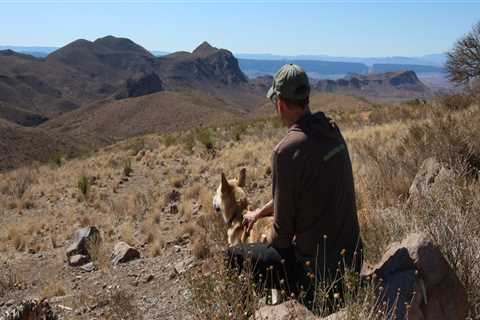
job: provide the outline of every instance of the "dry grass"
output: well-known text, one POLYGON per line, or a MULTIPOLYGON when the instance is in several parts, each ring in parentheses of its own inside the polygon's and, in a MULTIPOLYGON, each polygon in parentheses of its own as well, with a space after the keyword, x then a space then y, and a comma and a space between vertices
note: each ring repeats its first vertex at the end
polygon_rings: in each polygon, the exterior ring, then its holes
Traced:
MULTIPOLYGON (((1 175, 0 198, 0 233, 0 250, 9 253, 30 251, 35 252, 66 244, 74 230, 81 226, 96 225, 102 231, 103 244, 91 252, 100 269, 108 270, 111 244, 120 239, 134 245, 145 244, 146 256, 161 256, 175 239, 188 233, 192 254, 209 266, 191 275, 192 304, 196 318, 207 319, 229 315, 236 319, 248 318, 260 304, 259 288, 253 288, 247 276, 240 279, 223 268, 222 253, 226 244, 225 225, 221 217, 211 211, 213 193, 220 182, 220 173, 225 172, 230 177, 235 177, 242 166, 247 168, 247 192, 252 208, 264 204, 271 196, 271 150, 286 132, 274 118, 239 123, 229 126, 182 133, 172 133, 167 136, 153 135, 120 143, 83 159, 71 159, 58 167, 45 166, 34 170, 19 170, 1 175), (88 201, 77 202, 77 196, 83 193, 77 186, 78 178, 86 173, 89 181, 88 201), (18 198, 35 205, 23 216, 17 214, 18 198), (121 186, 119 182, 125 175, 126 159, 131 159, 133 174, 121 186), (179 213, 175 215, 164 210, 171 201, 178 205, 179 213), (180 195, 173 200, 169 197, 174 187, 180 195), (209 138, 213 148, 208 147, 209 138)), ((477 317, 472 307, 480 302, 479 235, 480 199, 478 177, 480 165, 480 111, 478 106, 447 106, 440 100, 433 103, 384 106, 369 105, 357 110, 331 111, 332 115, 346 136, 353 162, 360 220, 367 258, 371 262, 376 261, 388 244, 414 230, 426 231, 439 246, 466 286, 472 308, 471 318, 477 317), (433 156, 452 169, 452 175, 434 187, 429 194, 415 202, 408 202, 409 187, 423 160, 433 156)), ((374 319, 372 312, 379 311, 369 290, 353 293, 340 305, 348 311, 349 319, 374 319)), ((112 308, 111 319, 116 319, 118 312, 130 312, 112 308)), ((124 296, 106 298, 123 302, 124 296)), ((350 285, 358 291, 360 286, 350 285)))

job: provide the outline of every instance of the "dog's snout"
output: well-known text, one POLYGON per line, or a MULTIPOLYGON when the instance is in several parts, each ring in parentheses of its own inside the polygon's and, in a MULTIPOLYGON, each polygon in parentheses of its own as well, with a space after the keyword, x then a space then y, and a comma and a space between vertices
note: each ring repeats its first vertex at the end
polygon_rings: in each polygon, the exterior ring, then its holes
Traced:
POLYGON ((220 213, 221 209, 219 206, 214 206, 214 210, 218 213, 220 213))

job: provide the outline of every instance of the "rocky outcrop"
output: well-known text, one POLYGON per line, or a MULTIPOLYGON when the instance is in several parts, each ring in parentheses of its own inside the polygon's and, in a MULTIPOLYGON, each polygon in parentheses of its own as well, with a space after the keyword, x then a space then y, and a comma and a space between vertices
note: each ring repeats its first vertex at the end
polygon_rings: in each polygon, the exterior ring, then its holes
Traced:
POLYGON ((140 258, 140 252, 136 249, 130 246, 126 243, 124 242, 120 242, 115 245, 112 255, 111 259, 113 264, 116 265, 120 263, 125 263, 140 258))
POLYGON ((377 286, 377 293, 381 301, 385 302, 389 311, 394 313, 395 319, 424 320, 446 320, 465 319, 467 312, 467 299, 466 292, 464 287, 438 248, 422 233, 410 234, 402 243, 393 243, 380 261, 372 268, 362 273, 363 277, 373 279, 377 286))

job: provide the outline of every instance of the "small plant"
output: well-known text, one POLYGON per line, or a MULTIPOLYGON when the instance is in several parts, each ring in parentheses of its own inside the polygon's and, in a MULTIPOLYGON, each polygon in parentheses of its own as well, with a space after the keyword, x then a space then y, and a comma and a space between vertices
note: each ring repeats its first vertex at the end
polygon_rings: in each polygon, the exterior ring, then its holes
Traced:
POLYGON ((193 154, 195 144, 195 140, 193 135, 194 134, 190 133, 183 138, 183 142, 185 149, 189 155, 193 154))
POLYGON ((86 198, 87 200, 90 191, 91 185, 91 181, 89 177, 85 175, 81 175, 78 180, 77 185, 78 188, 85 200, 86 198))
POLYGON ((212 151, 214 148, 214 135, 212 129, 208 128, 204 128, 202 129, 198 129, 196 135, 197 139, 207 150, 212 151))
POLYGON ((131 159, 128 159, 124 161, 123 170, 123 174, 125 177, 129 177, 133 171, 132 164, 132 163, 131 159))
POLYGON ((49 162, 58 167, 62 166, 66 159, 66 157, 64 153, 60 151, 56 151, 58 152, 54 152, 49 158, 49 162))
POLYGON ((167 134, 163 136, 163 142, 166 147, 168 147, 176 144, 178 140, 177 137, 172 134, 167 134))

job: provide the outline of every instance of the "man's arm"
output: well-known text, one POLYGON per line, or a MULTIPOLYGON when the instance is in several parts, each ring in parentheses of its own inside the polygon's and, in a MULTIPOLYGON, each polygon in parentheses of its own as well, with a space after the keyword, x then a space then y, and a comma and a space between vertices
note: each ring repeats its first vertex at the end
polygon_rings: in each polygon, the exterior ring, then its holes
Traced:
POLYGON ((271 200, 261 208, 254 211, 250 211, 244 214, 243 219, 243 224, 248 226, 249 230, 257 220, 264 217, 271 216, 273 215, 274 211, 273 200, 271 200))

